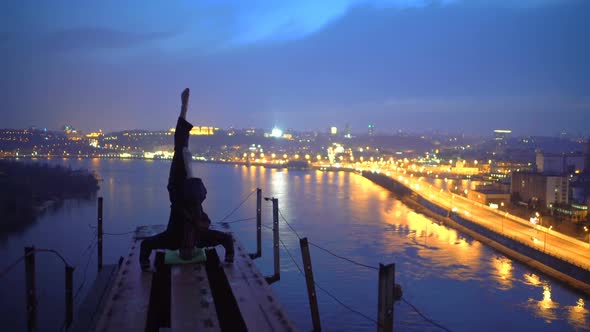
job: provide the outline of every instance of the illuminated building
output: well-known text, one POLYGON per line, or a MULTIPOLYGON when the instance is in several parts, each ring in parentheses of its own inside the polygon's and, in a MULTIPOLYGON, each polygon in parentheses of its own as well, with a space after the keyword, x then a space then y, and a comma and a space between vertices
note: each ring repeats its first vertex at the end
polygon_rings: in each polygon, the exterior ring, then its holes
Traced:
POLYGON ((63 126, 63 130, 68 140, 74 141, 78 141, 83 139, 83 138, 82 134, 72 127, 68 125, 63 126))
POLYGON ((349 123, 348 122, 345 126, 345 132, 344 136, 347 138, 351 138, 352 137, 351 134, 351 128, 349 123))
MULTIPOLYGON (((219 128, 210 126, 193 126, 193 127, 190 132, 190 135, 197 136, 208 136, 215 135, 216 132, 219 131, 219 128)), ((173 133, 175 132, 175 128, 171 128, 168 132, 173 133)))
POLYGON ((220 129, 210 126, 195 126, 190 130, 190 135, 199 136, 210 136, 216 134, 214 133, 220 129))
POLYGON ((333 126, 330 129, 330 134, 333 135, 337 135, 338 129, 337 131, 337 127, 333 126))
POLYGON ((370 136, 374 136, 375 132, 375 126, 373 124, 369 124, 368 127, 368 135, 370 136))
POLYGON ((104 136, 102 130, 98 129, 100 130, 97 132, 92 132, 88 134, 85 135, 85 136, 88 140, 89 147, 90 146, 96 148, 97 148, 101 145, 99 145, 99 140, 98 139, 103 136, 104 136))
POLYGON ((506 141, 509 139, 510 135, 512 132, 511 130, 503 129, 498 129, 494 130, 494 139, 500 143, 502 143, 506 144, 506 141))
POLYGON ((271 132, 270 136, 272 137, 279 138, 283 136, 283 131, 281 129, 274 127, 271 132))
POLYGON ((509 202, 510 198, 510 194, 494 188, 487 189, 483 189, 471 190, 467 192, 467 197, 471 200, 476 201, 485 205, 496 206, 505 206, 509 202))
POLYGON ((88 138, 95 138, 102 137, 104 135, 101 129, 100 128, 98 132, 92 132, 88 134, 84 135, 88 138))
POLYGON ((567 204, 569 200, 569 182, 567 176, 543 174, 530 172, 516 172, 512 174, 511 191, 512 196, 534 208, 551 208, 557 204, 567 204))

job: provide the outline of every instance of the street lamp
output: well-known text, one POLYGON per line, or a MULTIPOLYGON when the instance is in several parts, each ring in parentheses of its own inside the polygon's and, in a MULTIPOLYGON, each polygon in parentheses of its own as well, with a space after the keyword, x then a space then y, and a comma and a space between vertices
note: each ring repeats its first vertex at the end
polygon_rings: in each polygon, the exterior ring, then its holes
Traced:
POLYGON ((588 239, 589 249, 590 247, 590 232, 587 226, 584 226, 584 229, 587 233, 588 231, 588 239))

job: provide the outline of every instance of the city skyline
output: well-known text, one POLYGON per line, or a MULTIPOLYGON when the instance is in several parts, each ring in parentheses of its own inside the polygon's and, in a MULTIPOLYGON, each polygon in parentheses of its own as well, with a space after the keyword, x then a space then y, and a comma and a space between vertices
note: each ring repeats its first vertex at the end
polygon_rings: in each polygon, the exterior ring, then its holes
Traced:
POLYGON ((280 6, 259 0, 246 6, 237 2, 128 3, 127 7, 108 1, 80 4, 64 1, 48 3, 6 1, 1 5, 0 44, 4 60, 0 66, 4 74, 0 84, 2 128, 25 128, 32 125, 56 129, 67 123, 86 132, 100 129, 111 131, 139 128, 154 130, 172 127, 170 116, 178 111, 180 90, 188 86, 192 91, 189 120, 222 128, 277 127, 285 128, 321 130, 350 123, 354 132, 366 132, 366 126, 374 122, 378 131, 491 133, 493 129, 507 128, 520 135, 554 136, 564 130, 575 135, 588 136, 587 118, 590 113, 590 67, 585 59, 590 58, 590 46, 585 41, 585 31, 590 30, 590 4, 583 1, 514 1, 497 4, 485 1, 358 1, 331 2, 283 1, 280 6))
MULTIPOLYGON (((293 133, 304 134, 315 134, 345 138, 369 136, 394 136, 399 135, 445 137, 443 136, 488 139, 496 137, 500 133, 507 134, 506 138, 522 138, 533 137, 558 138, 576 141, 590 139, 590 136, 576 132, 558 131, 541 135, 532 135, 516 132, 508 128, 498 128, 485 132, 468 134, 460 132, 437 130, 420 130, 386 129, 380 128, 373 124, 360 127, 353 127, 348 123, 341 126, 327 126, 323 128, 309 128, 297 129, 290 127, 281 127, 277 126, 267 127, 258 126, 246 127, 218 127, 203 123, 194 123, 191 135, 203 135, 200 131, 207 131, 207 135, 215 135, 222 131, 225 135, 234 131, 255 133, 269 137, 281 138, 285 134, 293 133)), ((134 132, 169 133, 174 132, 174 128, 157 128, 153 129, 143 128, 124 128, 117 130, 106 130, 99 128, 84 130, 71 124, 64 124, 57 128, 51 128, 35 125, 19 128, 0 128, 0 131, 13 131, 18 132, 32 130, 68 134, 74 133, 89 137, 93 137, 117 133, 134 132)))

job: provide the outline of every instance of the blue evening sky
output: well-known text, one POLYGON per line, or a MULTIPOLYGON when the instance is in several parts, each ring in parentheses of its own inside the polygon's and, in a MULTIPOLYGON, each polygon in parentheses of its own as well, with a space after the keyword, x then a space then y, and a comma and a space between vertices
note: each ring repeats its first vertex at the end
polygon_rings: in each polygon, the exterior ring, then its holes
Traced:
POLYGON ((432 130, 487 134, 496 128, 510 128, 517 134, 553 135, 563 130, 576 134, 590 135, 590 0, 337 0, 145 1, 3 0, 0 4, 0 128, 37 126, 56 129, 67 123, 82 130, 161 129, 172 127, 179 107, 179 94, 184 87, 192 88, 190 119, 193 123, 229 127, 273 127, 323 130, 333 125, 341 127, 350 122, 354 132, 365 132, 368 123, 374 123, 380 132, 406 131, 423 132, 432 130))

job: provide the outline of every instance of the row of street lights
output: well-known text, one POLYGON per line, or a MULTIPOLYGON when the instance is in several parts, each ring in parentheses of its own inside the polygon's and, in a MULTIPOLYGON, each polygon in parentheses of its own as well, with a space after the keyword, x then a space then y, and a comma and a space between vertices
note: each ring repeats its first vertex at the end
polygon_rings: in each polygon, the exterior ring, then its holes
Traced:
MULTIPOLYGON (((553 226, 545 227, 543 226, 542 219, 543 219, 539 212, 535 212, 534 216, 530 218, 531 223, 535 225, 539 224, 539 226, 544 227, 544 236, 543 247, 543 252, 546 252, 547 242, 547 233, 552 230, 553 226)), ((449 203, 450 207, 449 211, 454 211, 457 209, 453 206, 454 204, 454 197, 455 195, 452 191, 451 187, 448 185, 449 179, 445 178, 444 180, 446 185, 447 191, 450 195, 449 203)), ((501 221, 501 233, 504 234, 504 219, 507 219, 509 212, 507 211, 503 211, 501 221)), ((585 226, 584 227, 584 231, 588 233, 588 246, 590 249, 590 228, 585 226)), ((500 202, 500 210, 502 210, 505 206, 504 202, 500 202)), ((441 187, 440 193, 441 197, 443 194, 443 190, 441 187)), ((536 241, 536 239, 533 235, 533 240, 536 241)), ((401 175, 400 180, 404 178, 401 175)), ((409 178, 413 177, 412 173, 409 178)), ((418 189, 418 186, 415 187, 418 189)), ((457 188, 454 189, 457 190, 457 188)))

